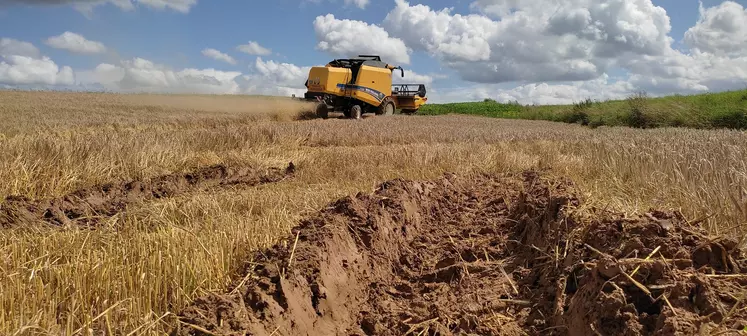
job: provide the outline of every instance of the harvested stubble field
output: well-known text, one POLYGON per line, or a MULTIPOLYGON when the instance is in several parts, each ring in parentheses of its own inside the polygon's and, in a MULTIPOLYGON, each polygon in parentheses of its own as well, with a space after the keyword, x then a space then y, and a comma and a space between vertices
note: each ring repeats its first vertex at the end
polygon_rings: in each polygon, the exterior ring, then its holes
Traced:
POLYGON ((0 210, 0 334, 99 334, 262 335, 321 334, 400 335, 404 334, 617 335, 734 333, 747 322, 747 303, 743 298, 747 266, 741 251, 747 223, 747 133, 727 130, 592 128, 558 123, 459 116, 412 116, 370 117, 363 120, 295 120, 306 106, 282 99, 225 96, 181 96, 0 92, 0 210))

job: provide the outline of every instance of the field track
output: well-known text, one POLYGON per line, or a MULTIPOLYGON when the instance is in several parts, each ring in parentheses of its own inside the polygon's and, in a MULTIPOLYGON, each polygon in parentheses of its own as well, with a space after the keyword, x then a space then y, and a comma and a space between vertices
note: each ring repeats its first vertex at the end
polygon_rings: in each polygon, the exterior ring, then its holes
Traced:
POLYGON ((519 175, 452 175, 430 181, 394 180, 382 183, 374 194, 361 194, 336 201, 318 213, 305 219, 285 240, 270 249, 257 252, 247 266, 246 276, 238 280, 227 294, 202 296, 182 312, 176 335, 595 335, 694 335, 703 330, 737 331, 746 315, 739 307, 740 286, 747 278, 747 266, 734 238, 710 238, 703 229, 688 223, 678 214, 653 211, 640 217, 626 218, 620 213, 600 212, 591 217, 578 215, 573 211, 580 203, 569 181, 545 178, 532 170, 519 175))
POLYGON ((0 228, 44 222, 55 225, 72 225, 95 226, 102 221, 125 210, 129 205, 146 201, 165 198, 199 190, 207 190, 238 185, 247 186, 254 186, 280 181, 292 175, 295 169, 291 162, 286 169, 273 168, 266 171, 247 168, 233 169, 220 164, 202 168, 190 173, 159 176, 145 181, 132 181, 107 184, 81 189, 59 198, 43 200, 33 200, 19 196, 8 196, 0 206, 0 228))

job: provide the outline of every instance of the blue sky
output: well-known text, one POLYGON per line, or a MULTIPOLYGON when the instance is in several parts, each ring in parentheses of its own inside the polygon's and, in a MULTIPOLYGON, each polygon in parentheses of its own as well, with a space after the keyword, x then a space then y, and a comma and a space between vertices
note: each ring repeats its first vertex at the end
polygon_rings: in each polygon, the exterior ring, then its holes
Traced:
MULTIPOLYGON (((344 6, 341 0, 316 3, 296 0, 282 0, 257 4, 252 1, 229 0, 211 1, 202 0, 193 6, 187 14, 164 10, 151 10, 141 6, 135 11, 124 11, 111 4, 95 7, 92 17, 88 18, 71 6, 43 6, 15 5, 1 9, 4 13, 0 22, 0 31, 3 36, 31 42, 60 64, 66 64, 76 68, 95 66, 97 61, 107 61, 106 56, 96 57, 74 55, 46 46, 41 42, 49 37, 68 31, 76 32, 91 40, 99 41, 116 50, 121 57, 142 57, 154 61, 182 67, 213 67, 224 70, 235 70, 235 66, 201 56, 200 50, 208 47, 232 53, 242 65, 251 64, 255 59, 249 55, 242 56, 234 51, 236 46, 253 40, 273 51, 274 55, 264 58, 301 65, 324 63, 333 57, 315 49, 317 41, 313 28, 313 21, 317 16, 331 13, 338 17, 374 23, 382 20, 388 11, 377 9, 382 5, 374 5, 361 9, 353 5, 344 6), (28 25, 31 20, 39 24, 28 25)), ((422 57, 409 67, 424 71, 434 68, 439 65, 428 57, 422 57)), ((468 2, 461 1, 456 6, 460 11, 467 12, 468 2)), ((446 7, 447 1, 436 1, 431 4, 436 8, 446 7)), ((392 7, 393 1, 383 8, 392 7)))
MULTIPOLYGON (((133 0, 135 10, 126 10, 112 3, 103 3, 86 12, 70 3, 77 0, 58 1, 68 3, 59 5, 38 5, 39 0, 0 0, 0 37, 31 43, 60 67, 69 66, 78 78, 79 73, 94 70, 100 63, 120 67, 123 60, 141 58, 177 71, 181 69, 214 69, 226 72, 256 73, 256 56, 237 51, 237 46, 253 41, 273 52, 269 55, 261 55, 262 60, 299 68, 323 63, 342 54, 321 50, 317 45, 326 38, 320 38, 313 21, 318 17, 333 13, 336 20, 347 19, 384 27, 392 38, 403 42, 410 50, 410 64, 401 64, 408 70, 427 77, 432 88, 478 91, 467 95, 468 100, 495 97, 502 99, 504 93, 530 101, 538 101, 536 95, 555 95, 551 90, 541 94, 531 90, 536 97, 519 97, 519 89, 545 84, 561 91, 571 86, 582 88, 603 73, 629 83, 660 83, 651 90, 665 93, 696 90, 700 87, 711 87, 697 78, 686 78, 694 82, 689 86, 660 85, 664 81, 646 77, 651 71, 634 70, 632 64, 621 65, 629 60, 614 59, 604 66, 591 56, 580 57, 578 61, 567 66, 597 66, 596 71, 584 73, 549 76, 520 69, 515 76, 505 79, 500 75, 485 78, 486 71, 472 70, 470 64, 475 59, 463 54, 456 59, 447 50, 449 38, 427 31, 403 28, 399 30, 383 23, 386 17, 398 4, 393 0, 371 0, 364 8, 338 0, 282 0, 270 2, 227 0, 215 1, 198 0, 184 12, 171 8, 159 9, 146 5, 160 0, 133 0), (81 54, 49 46, 44 40, 67 31, 75 33, 106 46, 107 52, 93 54, 81 54), (234 58, 236 65, 205 56, 200 52, 206 48, 213 48, 234 58), (418 46, 420 37, 443 40, 440 46, 418 46)), ((685 55, 691 52, 693 46, 683 42, 687 30, 695 26, 699 18, 699 2, 679 0, 637 0, 664 8, 671 25, 672 49, 685 55)), ((433 15, 433 20, 446 18, 434 14, 443 8, 452 7, 449 16, 475 14, 495 22, 511 20, 511 13, 503 17, 491 12, 491 5, 513 2, 509 0, 439 1, 426 2, 410 1, 402 10, 400 20, 412 18, 415 6, 422 3, 433 15)), ((574 0, 578 6, 568 8, 568 14, 588 6, 595 21, 608 19, 613 23, 628 18, 622 10, 610 18, 589 2, 574 0)), ((513 42, 507 40, 510 35, 483 37, 493 54, 507 53, 513 42)), ((731 3, 737 6, 725 7, 724 1, 702 0, 703 8, 718 9, 722 6, 738 20, 743 13, 738 10, 746 4, 742 0, 731 3)), ((648 65, 642 64, 644 57, 670 54, 670 60, 678 59, 669 51, 642 52, 638 67, 648 67, 667 62, 662 59, 647 59, 648 65)), ((505 57, 481 65, 505 73, 513 70, 499 68, 522 58, 505 57)), ((703 23, 702 36, 712 36, 719 25, 717 20, 703 23)), ((729 62, 742 62, 747 55, 747 45, 728 56, 729 62)), ((698 47, 720 57, 717 46, 700 41, 698 47)), ((744 78, 712 78, 720 89, 726 81, 739 82, 744 78)), ((336 39, 328 32, 330 43, 338 43, 337 50, 344 49, 347 41, 336 39)), ((655 38, 654 34, 637 33, 629 41, 642 38, 655 38)), ((515 8, 512 13, 523 10, 527 13, 538 12, 530 8, 515 8)), ((163 0, 165 2, 184 3, 190 0, 163 0)), ((548 45, 561 45, 558 41, 547 40, 548 45)), ((656 21, 658 13, 651 12, 652 22, 656 21)), ((365 34, 350 39, 367 39, 365 34)), ((673 70, 661 70, 672 76, 673 70)), ((669 47, 662 45, 655 48, 662 50, 669 47)), ((401 21, 395 27, 405 27, 401 21)), ((6 85, 13 85, 12 81, 6 80, 6 85)), ((622 48, 620 53, 632 51, 622 48)), ((621 0, 601 1, 615 3, 621 0)), ((647 16, 647 9, 640 9, 647 16)))

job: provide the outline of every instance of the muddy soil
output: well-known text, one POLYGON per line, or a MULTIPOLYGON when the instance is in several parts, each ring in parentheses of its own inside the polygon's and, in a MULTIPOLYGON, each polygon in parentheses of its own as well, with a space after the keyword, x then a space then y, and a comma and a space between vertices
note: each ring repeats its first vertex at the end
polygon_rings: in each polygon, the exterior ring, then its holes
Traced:
POLYGON ((0 206, 0 227, 45 223, 55 225, 74 225, 95 226, 104 219, 124 211, 129 205, 149 200, 171 197, 188 192, 239 185, 252 186, 281 181, 294 173, 296 167, 291 163, 285 169, 275 168, 268 169, 232 168, 221 165, 210 166, 185 174, 170 174, 142 181, 138 180, 104 184, 81 189, 59 198, 40 200, 34 200, 18 196, 8 196, 0 206))
POLYGON ((447 176, 430 182, 395 180, 383 183, 375 192, 342 199, 303 221, 285 241, 270 249, 257 252, 253 261, 247 263, 247 272, 227 293, 202 296, 180 313, 180 323, 172 335, 620 335, 697 335, 716 330, 732 334, 744 327, 747 315, 742 293, 747 282, 747 268, 736 240, 729 237, 708 237, 704 230, 675 213, 653 211, 636 219, 609 212, 573 211, 580 203, 570 182, 548 179, 533 171, 518 175, 447 176))

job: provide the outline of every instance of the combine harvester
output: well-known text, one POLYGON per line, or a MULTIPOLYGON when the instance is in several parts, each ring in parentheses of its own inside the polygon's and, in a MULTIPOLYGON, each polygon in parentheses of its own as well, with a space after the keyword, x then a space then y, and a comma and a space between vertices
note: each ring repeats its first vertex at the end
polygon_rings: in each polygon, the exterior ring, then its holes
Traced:
POLYGON ((397 109, 406 114, 414 114, 427 101, 425 84, 392 84, 393 71, 398 68, 404 78, 404 70, 399 66, 393 66, 383 62, 379 56, 361 55, 356 58, 344 59, 336 59, 323 66, 312 67, 305 85, 307 90, 303 99, 318 102, 315 110, 316 116, 327 119, 329 112, 341 111, 348 118, 360 119, 364 113, 374 113, 378 115, 393 115, 397 109))

